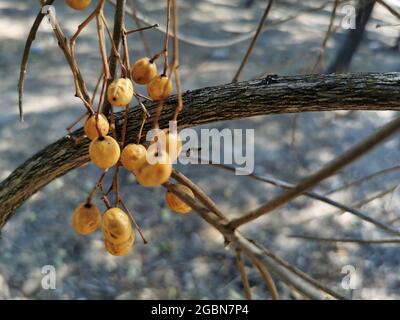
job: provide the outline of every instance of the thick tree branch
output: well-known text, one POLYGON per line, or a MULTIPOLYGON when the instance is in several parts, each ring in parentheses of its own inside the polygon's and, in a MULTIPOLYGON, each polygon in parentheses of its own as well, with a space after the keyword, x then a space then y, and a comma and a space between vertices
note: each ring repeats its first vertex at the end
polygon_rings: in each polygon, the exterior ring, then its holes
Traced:
MULTIPOLYGON (((400 73, 371 74, 319 75, 269 78, 200 89, 185 93, 183 97, 183 103, 188 106, 182 111, 179 122, 181 128, 214 122, 262 115, 288 113, 319 111, 348 110, 395 110, 400 111, 400 73)), ((88 139, 75 143, 67 138, 62 138, 39 152, 20 166, 5 180, 0 185, 0 228, 4 226, 5 222, 20 205, 31 196, 54 179, 83 164, 88 161, 88 139)), ((137 106, 130 109, 129 114, 129 121, 127 131, 128 143, 134 141, 142 120, 142 109, 137 106)), ((173 115, 176 107, 176 97, 172 97, 165 103, 165 107, 160 118, 160 128, 166 127, 173 115)), ((123 114, 116 114, 116 122, 117 130, 122 130, 123 114)), ((145 106, 153 116, 157 105, 149 103, 145 106)), ((145 126, 145 131, 151 128, 152 120, 150 117, 145 126)), ((73 134, 79 135, 83 133, 81 128, 73 134)))

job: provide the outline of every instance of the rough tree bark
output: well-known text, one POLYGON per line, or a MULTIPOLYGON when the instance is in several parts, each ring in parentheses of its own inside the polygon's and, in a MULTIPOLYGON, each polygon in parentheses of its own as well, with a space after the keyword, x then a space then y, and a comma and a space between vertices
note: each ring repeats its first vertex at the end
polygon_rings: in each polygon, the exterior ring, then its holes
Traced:
MULTIPOLYGON (((179 118, 179 128, 183 128, 212 122, 250 117, 260 115, 303 112, 343 110, 395 110, 400 111, 400 73, 371 73, 369 74, 317 75, 285 77, 276 77, 205 88, 187 92, 183 95, 184 109, 179 118)), ((0 230, 15 210, 27 199, 54 179, 65 174, 69 171, 80 166, 88 161, 88 142, 87 138, 76 144, 65 137, 48 146, 21 165, 6 179, 0 184, 0 230)), ((130 109, 127 134, 129 143, 136 140, 137 131, 142 119, 142 110, 137 106, 130 109)), ((166 103, 160 119, 160 128, 166 127, 175 110, 176 104, 176 98, 172 96, 166 103)), ((117 131, 121 131, 123 114, 116 115, 117 131)), ((158 105, 148 103, 147 108, 152 115, 155 111, 158 105)), ((151 128, 152 120, 150 117, 145 125, 144 132, 151 128)), ((82 129, 78 129, 74 134, 79 135, 83 134, 82 129)))

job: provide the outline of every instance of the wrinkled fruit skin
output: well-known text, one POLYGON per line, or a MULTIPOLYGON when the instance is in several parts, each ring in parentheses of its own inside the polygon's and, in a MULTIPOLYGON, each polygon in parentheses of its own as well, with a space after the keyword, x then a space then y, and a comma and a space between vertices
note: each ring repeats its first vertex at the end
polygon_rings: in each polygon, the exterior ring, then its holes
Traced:
POLYGON ((83 203, 76 209, 72 217, 71 223, 74 230, 79 234, 83 235, 87 235, 92 233, 97 230, 97 229, 101 224, 101 214, 99 210, 95 204, 90 204, 83 203))
POLYGON ((102 136, 106 136, 108 134, 109 130, 109 123, 107 119, 103 114, 99 114, 97 119, 96 115, 92 115, 88 117, 87 118, 84 124, 84 130, 86 135, 90 140, 94 140, 95 139, 99 136, 97 128, 98 127, 100 131, 102 136), (97 122, 97 126, 96 128, 96 121, 97 122))
POLYGON ((159 75, 154 78, 148 83, 147 90, 149 96, 152 100, 157 101, 163 100, 168 98, 172 93, 173 88, 172 83, 172 82, 167 76, 159 75))
POLYGON ((142 58, 136 61, 132 66, 131 70, 132 79, 134 82, 142 85, 147 84, 154 78, 157 76, 157 68, 155 63, 154 62, 150 62, 150 59, 146 57, 147 58, 142 58))
POLYGON ((109 136, 101 137, 94 140, 90 143, 89 150, 89 155, 92 162, 98 167, 103 169, 107 169, 113 166, 118 162, 120 155, 120 149, 119 145, 116 140, 109 136))
POLYGON ((91 1, 92 0, 65 0, 65 3, 70 7, 73 9, 78 10, 83 10, 87 8, 90 5, 91 1))
POLYGON ((147 156, 141 163, 135 173, 138 182, 142 185, 148 187, 152 187, 159 186, 164 183, 168 180, 172 172, 172 166, 171 161, 168 154, 164 150, 159 150, 156 157, 155 154, 157 149, 156 144, 152 144, 149 148, 147 152, 147 156))
POLYGON ((125 212, 118 208, 111 208, 104 213, 102 227, 102 231, 105 238, 108 242, 115 244, 122 244, 127 242, 132 236, 133 231, 130 218, 125 212))
POLYGON ((182 150, 182 141, 177 132, 171 133, 168 132, 168 129, 163 129, 155 138, 153 143, 151 144, 155 144, 158 143, 159 148, 166 151, 171 159, 171 163, 177 160, 182 150))
MULTIPOLYGON (((185 214, 191 211, 191 207, 189 206, 170 191, 167 191, 165 197, 166 202, 168 206, 171 210, 181 214, 185 214)), ((181 184, 177 184, 176 187, 182 192, 188 195, 194 199, 194 195, 191 189, 186 186, 181 184)))
POLYGON ((143 145, 135 144, 128 144, 123 150, 121 154, 121 162, 125 168, 129 171, 135 171, 139 166, 146 156, 147 151, 145 147, 143 145))
POLYGON ((107 95, 109 103, 114 106, 120 107, 124 107, 128 105, 131 101, 133 97, 134 91, 133 85, 131 79, 119 78, 121 79, 114 80, 109 86, 107 90, 107 95))
POLYGON ((124 242, 119 244, 115 244, 105 239, 104 241, 106 250, 112 255, 117 256, 124 256, 128 254, 134 243, 135 239, 135 234, 136 233, 132 232, 131 236, 128 240, 124 242))

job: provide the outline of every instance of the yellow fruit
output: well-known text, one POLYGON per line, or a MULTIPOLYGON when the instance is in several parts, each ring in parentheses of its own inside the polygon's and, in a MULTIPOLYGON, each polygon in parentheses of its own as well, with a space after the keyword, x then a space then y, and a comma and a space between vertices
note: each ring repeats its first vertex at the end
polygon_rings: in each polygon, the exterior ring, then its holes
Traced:
POLYGON ((90 143, 89 150, 89 155, 92 162, 98 167, 103 169, 107 169, 113 166, 118 162, 120 155, 120 147, 118 143, 111 136, 107 136, 97 138, 90 143))
POLYGON ((121 162, 126 169, 130 171, 135 171, 139 166, 141 162, 146 156, 146 149, 143 145, 135 144, 128 144, 123 150, 121 154, 121 162))
POLYGON ((132 227, 130 218, 125 212, 118 208, 111 208, 104 213, 103 220, 102 228, 103 234, 106 240, 111 243, 116 244, 121 244, 126 242, 132 235, 132 227))
POLYGON ((132 233, 129 239, 123 243, 117 244, 111 242, 106 239, 104 241, 106 249, 111 255, 118 256, 122 256, 127 255, 132 247, 135 240, 135 234, 132 229, 132 233))
POLYGON ((95 115, 88 116, 84 124, 84 130, 86 135, 90 140, 94 140, 95 139, 99 136, 97 128, 100 132, 102 136, 104 136, 108 134, 109 130, 109 123, 107 119, 103 114, 99 114, 98 117, 95 115), (97 126, 96 124, 97 121, 97 126))
MULTIPOLYGON (((185 214, 191 211, 191 207, 189 206, 183 201, 173 193, 169 191, 167 191, 165 197, 166 202, 169 208, 174 211, 178 213, 185 214)), ((186 186, 181 184, 177 184, 176 186, 178 190, 188 195, 194 199, 195 197, 191 189, 186 186)))
POLYGON ((131 70, 132 76, 132 80, 137 83, 143 85, 149 83, 153 78, 157 76, 157 68, 155 63, 148 58, 146 57, 138 60, 133 64, 131 70))
POLYGON ((172 166, 171 161, 168 154, 162 150, 158 150, 156 144, 153 144, 148 148, 146 158, 142 160, 135 172, 137 180, 141 185, 150 187, 153 186, 158 186, 166 182, 169 178, 172 172, 172 166))
POLYGON ((65 0, 65 3, 72 8, 76 10, 83 10, 89 6, 91 2, 91 0, 65 0))
POLYGON ((164 150, 169 154, 171 161, 172 162, 174 162, 179 156, 182 150, 182 141, 179 136, 180 135, 176 132, 170 133, 169 134, 168 129, 165 129, 156 136, 153 143, 158 143, 159 148, 163 149, 164 150))
POLYGON ((101 222, 101 214, 99 210, 95 204, 83 203, 76 209, 73 215, 72 220, 72 225, 75 231, 79 234, 83 235, 87 235, 93 232, 100 226, 101 222))
POLYGON ((163 100, 168 98, 172 93, 173 88, 172 83, 172 82, 167 76, 163 75, 160 75, 155 77, 148 83, 147 90, 149 96, 152 100, 157 101, 163 100))
POLYGON ((114 80, 109 86, 107 90, 107 95, 109 103, 114 106, 124 107, 128 105, 131 101, 133 97, 134 91, 133 85, 131 79, 121 78, 120 79, 114 80))

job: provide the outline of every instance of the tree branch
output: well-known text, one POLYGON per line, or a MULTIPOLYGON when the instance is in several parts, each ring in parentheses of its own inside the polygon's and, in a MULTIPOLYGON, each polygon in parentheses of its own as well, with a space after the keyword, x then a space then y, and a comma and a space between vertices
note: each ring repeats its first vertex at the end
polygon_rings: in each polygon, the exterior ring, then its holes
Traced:
MULTIPOLYGON (((229 84, 189 91, 183 95, 183 103, 188 106, 181 113, 179 124, 180 128, 187 127, 219 121, 250 117, 260 115, 317 111, 350 110, 395 110, 400 111, 400 73, 372 73, 370 74, 318 75, 283 77, 270 78, 229 84)), ((65 174, 69 171, 82 165, 88 161, 88 140, 84 139, 76 143, 65 137, 48 146, 21 165, 5 180, 0 185, 0 228, 2 228, 13 212, 27 199, 54 179, 65 174)), ((142 122, 142 109, 137 105, 129 110, 129 122, 127 128, 127 143, 135 142, 135 138, 142 122)), ((161 128, 168 127, 168 121, 173 117, 176 106, 176 97, 171 97, 166 103, 162 114, 159 120, 161 128)), ((116 127, 117 131, 122 131, 124 112, 116 114, 116 127)), ((153 117, 157 108, 157 104, 149 103, 145 106, 153 117)), ((144 127, 144 132, 150 129, 153 120, 149 117, 144 127)), ((73 135, 83 135, 83 130, 76 130, 73 135)))
MULTIPOLYGON (((352 162, 376 146, 395 133, 400 130, 400 117, 398 117, 393 120, 341 155, 333 160, 316 172, 310 175, 299 183, 293 188, 279 195, 258 208, 238 218, 234 219, 230 222, 230 227, 235 228, 254 220, 282 206, 305 192, 319 183, 323 180, 329 177, 345 166, 352 162)), ((365 220, 368 217, 364 216, 365 220)))

